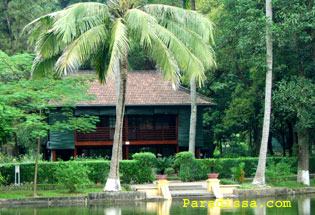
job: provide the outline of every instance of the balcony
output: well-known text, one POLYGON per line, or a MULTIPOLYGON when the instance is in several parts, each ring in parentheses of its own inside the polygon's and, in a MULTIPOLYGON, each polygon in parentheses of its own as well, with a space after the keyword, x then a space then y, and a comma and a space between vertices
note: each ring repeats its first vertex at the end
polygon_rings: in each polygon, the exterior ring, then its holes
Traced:
MULTIPOLYGON (((177 130, 176 126, 169 126, 164 128, 154 128, 132 127, 128 127, 127 130, 124 126, 123 135, 123 141, 158 141, 177 140, 177 130)), ((86 133, 76 132, 76 142, 112 142, 114 137, 115 128, 109 127, 98 127, 94 132, 86 133)))

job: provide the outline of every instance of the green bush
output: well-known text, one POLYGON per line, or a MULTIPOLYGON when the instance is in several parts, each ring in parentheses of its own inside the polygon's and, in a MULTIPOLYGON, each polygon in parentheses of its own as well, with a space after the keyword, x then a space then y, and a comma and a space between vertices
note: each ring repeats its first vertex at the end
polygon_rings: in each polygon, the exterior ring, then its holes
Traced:
POLYGON ((245 172, 244 171, 245 163, 243 162, 242 161, 239 165, 231 168, 231 171, 233 175, 233 179, 237 181, 238 182, 239 182, 243 183, 244 181, 245 172))
POLYGON ((237 183, 233 180, 229 179, 220 179, 220 184, 225 185, 235 184, 237 183))
POLYGON ((194 156, 192 152, 180 152, 176 154, 174 164, 175 167, 180 167, 182 164, 192 162, 194 158, 194 156))
POLYGON ((170 168, 166 168, 165 170, 165 174, 170 175, 174 174, 175 172, 174 168, 168 167, 170 168))
POLYGON ((89 171, 87 166, 83 165, 82 163, 78 163, 73 161, 69 161, 67 162, 63 162, 56 168, 56 172, 55 173, 57 178, 58 184, 64 185, 68 190, 69 188, 69 192, 73 192, 77 191, 77 188, 83 185, 91 183, 88 177, 89 171))
POLYGON ((283 161, 280 162, 276 164, 273 162, 271 162, 268 166, 267 164, 266 173, 266 178, 267 182, 270 182, 275 185, 276 184, 281 181, 286 181, 290 178, 289 177, 293 175, 292 169, 290 165, 290 164, 287 163, 283 161))
POLYGON ((156 171, 156 173, 159 174, 167 174, 166 171, 167 168, 171 168, 173 163, 173 158, 171 157, 165 157, 161 158, 157 158, 154 167, 155 165, 156 171))
MULTIPOLYGON (((120 161, 120 171, 122 183, 139 183, 152 182, 154 178, 152 173, 152 169, 155 158, 154 154, 139 153, 140 155, 135 154, 135 160, 126 160, 120 161)), ((209 173, 209 167, 208 163, 210 159, 193 159, 192 154, 188 152, 181 152, 176 155, 175 166, 178 165, 179 171, 179 176, 183 179, 189 181, 206 179, 207 178, 206 174, 209 173), (185 167, 180 168, 180 163, 186 163, 185 167)), ((231 168, 237 166, 242 162, 246 163, 244 169, 246 178, 255 174, 258 158, 220 158, 221 163, 221 167, 216 166, 215 171, 220 174, 218 178, 232 178, 231 168)), ((5 181, 5 185, 14 184, 14 171, 15 165, 19 164, 21 173, 21 183, 32 183, 34 176, 34 163, 9 163, 5 164, 0 164, 0 172, 5 181)), ((98 160, 94 161, 73 161, 87 167, 91 171, 88 175, 89 180, 95 183, 105 183, 109 172, 110 165, 110 161, 98 160)), ((40 162, 38 172, 38 184, 57 184, 56 170, 63 162, 40 162)), ((276 164, 281 161, 289 165, 293 173, 296 173, 297 169, 297 157, 267 157, 267 167, 272 161, 276 164)), ((310 172, 315 174, 315 157, 311 157, 309 162, 310 166, 310 172)))
POLYGON ((137 161, 137 164, 136 171, 133 173, 136 174, 137 178, 135 181, 135 183, 140 183, 153 182, 154 178, 153 173, 153 168, 156 161, 156 155, 150 152, 143 152, 141 153, 137 153, 132 156, 135 161, 137 161))
POLYGON ((192 152, 181 152, 177 154, 176 155, 176 156, 174 164, 175 167, 179 167, 179 176, 182 181, 194 181, 198 180, 205 179, 207 178, 206 174, 207 174, 204 170, 203 172, 202 163, 195 159, 192 152))

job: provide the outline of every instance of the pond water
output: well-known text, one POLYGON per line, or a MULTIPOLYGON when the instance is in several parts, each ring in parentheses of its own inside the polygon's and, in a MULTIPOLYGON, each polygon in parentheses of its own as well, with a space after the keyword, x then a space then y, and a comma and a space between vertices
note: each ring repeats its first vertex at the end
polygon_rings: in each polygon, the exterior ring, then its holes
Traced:
POLYGON ((310 195, 312 196, 280 197, 245 199, 226 199, 220 200, 191 198, 189 199, 183 200, 183 198, 174 199, 171 201, 147 202, 118 202, 114 203, 92 204, 85 206, 79 205, 44 207, 34 207, 4 208, 0 209, 0 215, 57 215, 61 214, 66 215, 211 215, 226 215, 230 214, 237 215, 294 215, 315 215, 315 195, 310 195), (238 205, 237 201, 239 201, 239 207, 232 207, 238 205), (246 207, 246 201, 248 201, 248 207, 246 207), (288 207, 278 207, 282 205, 288 207), (253 205, 257 207, 249 207, 253 205), (192 207, 197 205, 200 207, 192 207))

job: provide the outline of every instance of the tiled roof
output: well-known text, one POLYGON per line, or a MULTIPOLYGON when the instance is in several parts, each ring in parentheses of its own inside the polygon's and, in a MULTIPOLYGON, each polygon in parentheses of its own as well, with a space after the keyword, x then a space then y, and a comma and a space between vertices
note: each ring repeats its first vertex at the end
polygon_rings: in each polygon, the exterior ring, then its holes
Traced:
MULTIPOLYGON (((168 81, 164 81, 161 73, 156 71, 128 71, 126 105, 190 105, 190 97, 189 90, 182 87, 180 87, 176 90, 173 89, 171 83, 168 81)), ((106 83, 102 85, 96 80, 92 82, 89 91, 88 89, 89 94, 94 94, 97 98, 90 102, 82 102, 77 105, 115 105, 116 101, 115 90, 115 82, 114 77, 109 77, 106 83)), ((212 105, 213 103, 210 99, 202 95, 198 94, 197 99, 197 105, 212 105)))

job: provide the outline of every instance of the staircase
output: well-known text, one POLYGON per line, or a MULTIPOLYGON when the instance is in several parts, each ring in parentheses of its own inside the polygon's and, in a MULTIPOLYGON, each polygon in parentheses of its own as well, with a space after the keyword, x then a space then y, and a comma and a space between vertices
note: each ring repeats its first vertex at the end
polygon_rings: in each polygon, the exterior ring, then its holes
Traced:
POLYGON ((196 197, 210 197, 214 198, 214 195, 211 193, 207 192, 206 185, 204 182, 189 182, 187 183, 170 183, 169 185, 169 189, 172 197, 196 197))

